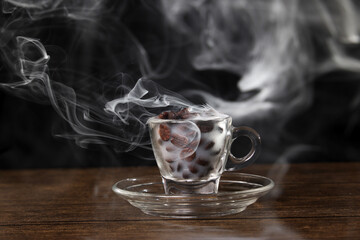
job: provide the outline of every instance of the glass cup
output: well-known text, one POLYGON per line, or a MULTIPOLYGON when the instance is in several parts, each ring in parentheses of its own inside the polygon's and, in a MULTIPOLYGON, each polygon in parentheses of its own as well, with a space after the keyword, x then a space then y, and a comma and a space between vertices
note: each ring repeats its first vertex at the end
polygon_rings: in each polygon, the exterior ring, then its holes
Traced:
POLYGON ((259 134, 251 128, 243 126, 241 127, 232 127, 232 117, 223 114, 221 117, 215 117, 203 120, 195 119, 161 119, 157 117, 153 117, 148 120, 152 145, 157 164, 159 168, 166 194, 209 194, 218 192, 219 180, 225 168, 228 158, 240 168, 251 159, 255 159, 259 153, 259 147, 261 142, 259 134), (232 142, 239 136, 246 136, 251 140, 252 146, 250 151, 246 156, 239 158, 234 156, 230 151, 232 142))

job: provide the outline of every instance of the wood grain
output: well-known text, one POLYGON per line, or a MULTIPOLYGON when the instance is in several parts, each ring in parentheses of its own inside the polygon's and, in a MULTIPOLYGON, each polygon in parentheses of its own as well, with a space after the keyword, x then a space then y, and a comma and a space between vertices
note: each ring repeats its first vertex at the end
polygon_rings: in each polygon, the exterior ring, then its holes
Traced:
POLYGON ((158 169, 151 167, 75 169, 0 170, 0 239, 34 239, 127 239, 131 238, 152 239, 168 239, 175 235, 177 239, 190 239, 195 237, 201 239, 248 238, 273 239, 359 239, 360 233, 360 163, 311 163, 307 164, 288 164, 254 165, 243 170, 245 172, 267 176, 275 181, 276 187, 267 195, 240 214, 225 217, 191 220, 181 220, 162 218, 146 215, 117 196, 111 190, 111 186, 122 178, 158 174, 158 169))

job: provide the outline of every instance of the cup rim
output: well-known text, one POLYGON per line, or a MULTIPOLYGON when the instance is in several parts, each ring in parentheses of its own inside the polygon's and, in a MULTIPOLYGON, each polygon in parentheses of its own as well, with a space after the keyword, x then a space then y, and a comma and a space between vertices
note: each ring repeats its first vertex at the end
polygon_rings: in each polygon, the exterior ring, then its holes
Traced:
POLYGON ((203 122, 210 121, 221 121, 227 119, 231 119, 231 116, 222 113, 222 116, 217 116, 211 117, 204 119, 191 118, 187 119, 162 119, 157 116, 158 115, 149 118, 146 123, 148 124, 151 123, 180 123, 188 121, 194 122, 192 121, 205 121, 203 122))

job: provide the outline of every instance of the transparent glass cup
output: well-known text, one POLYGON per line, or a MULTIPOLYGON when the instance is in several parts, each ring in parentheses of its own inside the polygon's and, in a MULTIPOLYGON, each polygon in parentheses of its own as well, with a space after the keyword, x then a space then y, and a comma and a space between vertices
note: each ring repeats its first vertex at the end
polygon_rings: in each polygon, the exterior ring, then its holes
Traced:
POLYGON ((204 120, 192 119, 161 119, 157 117, 150 118, 148 122, 153 150, 163 181, 164 188, 166 194, 177 194, 181 193, 186 194, 206 194, 217 193, 220 178, 229 159, 240 168, 246 164, 250 159, 255 159, 258 155, 261 142, 259 134, 251 128, 247 127, 232 127, 232 119, 229 115, 219 117, 215 117, 204 120), (249 152, 246 156, 239 158, 234 156, 230 151, 232 142, 239 136, 246 136, 251 140, 252 146, 249 152))

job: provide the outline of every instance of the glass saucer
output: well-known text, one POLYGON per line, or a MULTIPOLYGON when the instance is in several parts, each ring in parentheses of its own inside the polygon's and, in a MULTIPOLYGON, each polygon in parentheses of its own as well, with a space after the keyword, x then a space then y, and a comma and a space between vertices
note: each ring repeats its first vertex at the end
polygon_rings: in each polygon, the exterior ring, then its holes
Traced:
POLYGON ((246 207, 252 204, 260 197, 264 195, 273 188, 274 184, 272 180, 266 177, 242 173, 226 172, 222 175, 220 182, 218 194, 207 194, 169 195, 165 195, 161 177, 159 176, 153 176, 125 179, 120 181, 113 185, 112 190, 117 194, 128 201, 132 205, 138 208, 146 214, 165 217, 186 218, 195 218, 217 216, 223 216, 238 213, 246 209, 246 207))

